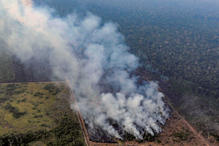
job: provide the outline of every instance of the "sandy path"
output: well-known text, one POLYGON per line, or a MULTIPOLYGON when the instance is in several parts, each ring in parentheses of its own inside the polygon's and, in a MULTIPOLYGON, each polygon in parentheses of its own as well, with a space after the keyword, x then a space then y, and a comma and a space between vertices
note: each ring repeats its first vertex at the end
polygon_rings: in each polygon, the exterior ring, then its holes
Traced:
POLYGON ((199 133, 183 118, 185 117, 183 117, 177 112, 176 111, 177 114, 183 121, 188 127, 193 134, 197 137, 198 137, 199 140, 203 142, 201 143, 205 143, 206 146, 211 146, 211 144, 199 133))

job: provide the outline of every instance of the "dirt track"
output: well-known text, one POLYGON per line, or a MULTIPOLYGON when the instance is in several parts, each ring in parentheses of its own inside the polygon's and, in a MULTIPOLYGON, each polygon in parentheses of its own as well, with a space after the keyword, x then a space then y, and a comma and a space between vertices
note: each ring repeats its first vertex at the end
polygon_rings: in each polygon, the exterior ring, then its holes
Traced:
POLYGON ((199 133, 186 121, 182 116, 178 114, 178 116, 180 116, 182 118, 184 122, 189 128, 191 130, 195 136, 197 136, 200 140, 201 141, 204 143, 205 143, 206 146, 210 146, 210 143, 200 134, 202 133, 199 133))

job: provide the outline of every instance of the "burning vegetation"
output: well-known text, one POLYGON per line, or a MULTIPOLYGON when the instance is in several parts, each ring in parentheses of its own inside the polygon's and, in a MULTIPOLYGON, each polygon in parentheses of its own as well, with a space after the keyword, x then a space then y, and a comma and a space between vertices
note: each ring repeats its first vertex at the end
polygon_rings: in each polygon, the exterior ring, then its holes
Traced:
MULTIPOLYGON (((99 139, 106 137, 112 142, 114 138, 123 140, 128 138, 142 140, 150 135, 152 137, 162 131, 161 127, 169 116, 169 111, 163 100, 164 95, 158 90, 158 85, 155 81, 145 82, 138 84, 138 76, 132 74, 139 66, 139 59, 134 55, 129 52, 130 48, 125 44, 123 35, 119 33, 115 24, 111 23, 102 23, 100 18, 92 14, 88 13, 84 18, 75 13, 66 17, 54 17, 50 8, 29 6, 19 0, 2 0, 0 3, 0 12, 5 15, 0 15, 1 20, 0 27, 0 39, 3 43, 3 47, 7 49, 23 63, 28 64, 33 59, 39 62, 46 61, 52 69, 52 76, 61 80, 68 80, 71 91, 74 93, 80 112, 87 126, 92 139, 99 139), (109 90, 103 90, 102 86, 111 88, 109 90)), ((75 110, 77 110, 75 103, 71 103, 71 107, 75 110)))

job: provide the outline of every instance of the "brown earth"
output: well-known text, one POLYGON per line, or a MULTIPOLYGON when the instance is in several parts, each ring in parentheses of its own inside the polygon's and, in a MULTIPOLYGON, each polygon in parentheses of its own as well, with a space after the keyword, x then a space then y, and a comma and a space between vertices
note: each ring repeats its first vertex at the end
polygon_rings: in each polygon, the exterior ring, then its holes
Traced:
POLYGON ((177 112, 173 111, 171 118, 169 119, 163 129, 163 132, 157 137, 156 138, 154 142, 146 142, 142 143, 132 142, 120 142, 112 144, 108 143, 98 143, 90 141, 89 142, 89 146, 159 146, 163 145, 170 146, 210 146, 209 142, 204 139, 200 134, 198 134, 194 128, 190 126, 190 124, 181 117, 177 112))
POLYGON ((83 120, 82 117, 78 111, 78 117, 80 122, 83 129, 84 134, 86 143, 89 146, 162 146, 212 146, 216 146, 219 144, 215 142, 211 143, 207 140, 190 125, 172 106, 172 111, 171 116, 167 121, 164 127, 163 126, 163 131, 156 137, 154 142, 146 142, 140 143, 133 141, 121 142, 123 141, 117 141, 117 143, 102 143, 94 142, 90 141, 89 136, 87 131, 83 120))

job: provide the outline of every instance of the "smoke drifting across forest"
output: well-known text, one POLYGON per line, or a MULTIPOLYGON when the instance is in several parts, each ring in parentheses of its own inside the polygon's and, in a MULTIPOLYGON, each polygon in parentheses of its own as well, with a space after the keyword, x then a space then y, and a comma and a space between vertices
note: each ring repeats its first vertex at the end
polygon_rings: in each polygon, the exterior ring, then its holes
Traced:
MULTIPOLYGON (((101 19, 88 12, 87 17, 81 18, 75 13, 63 18, 54 17, 52 9, 45 7, 36 7, 29 5, 25 5, 21 0, 1 0, 0 5, 0 40, 3 44, 4 48, 8 49, 11 53, 20 59, 23 63, 28 64, 32 59, 37 60, 45 60, 52 69, 53 75, 61 79, 70 81, 70 86, 77 100, 77 104, 84 119, 90 130, 99 127, 110 135, 123 140, 124 133, 128 133, 134 136, 138 139, 142 139, 145 133, 152 135, 161 131, 160 124, 164 124, 168 116, 168 109, 162 99, 164 95, 158 91, 158 84, 155 82, 145 82, 137 86, 138 77, 130 74, 139 66, 138 58, 129 52, 129 48, 125 45, 123 36, 118 32, 115 24, 111 23, 102 24, 101 19), (116 127, 111 123, 117 123, 116 127)), ((74 103, 71 108, 75 108, 74 103)))

